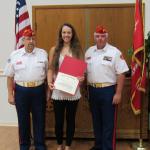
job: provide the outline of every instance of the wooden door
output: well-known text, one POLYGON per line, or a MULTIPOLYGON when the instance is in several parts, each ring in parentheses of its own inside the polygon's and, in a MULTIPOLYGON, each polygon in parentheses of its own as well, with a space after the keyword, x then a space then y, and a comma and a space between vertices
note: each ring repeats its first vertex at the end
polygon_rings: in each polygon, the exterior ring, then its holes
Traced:
MULTIPOLYGON (((122 4, 116 5, 80 5, 58 6, 33 6, 33 29, 35 30, 37 42, 37 46, 43 48, 48 52, 51 47, 55 45, 56 37, 58 30, 59 26, 66 22, 71 23, 75 28, 79 37, 82 47, 85 50, 90 46, 94 44, 93 35, 96 26, 100 24, 105 26, 108 30, 109 34, 109 42, 119 48, 123 53, 125 58, 130 65, 130 59, 131 59, 128 55, 128 49, 132 47, 132 37, 134 25, 134 4, 122 4)), ((119 106, 118 111, 117 136, 119 138, 138 138, 139 134, 139 116, 134 116, 130 104, 130 79, 126 79, 125 87, 123 93, 123 97, 122 102, 119 106)), ((76 131, 75 136, 78 137, 90 138, 93 137, 92 121, 88 101, 86 95, 86 90, 84 86, 82 89, 82 97, 80 101, 77 113, 76 124, 76 131)), ((51 104, 47 106, 46 119, 46 132, 47 136, 54 136, 54 118, 53 105, 51 104)), ((143 137, 147 139, 148 120, 147 99, 144 103, 144 111, 143 120, 144 122, 143 127, 143 137)))

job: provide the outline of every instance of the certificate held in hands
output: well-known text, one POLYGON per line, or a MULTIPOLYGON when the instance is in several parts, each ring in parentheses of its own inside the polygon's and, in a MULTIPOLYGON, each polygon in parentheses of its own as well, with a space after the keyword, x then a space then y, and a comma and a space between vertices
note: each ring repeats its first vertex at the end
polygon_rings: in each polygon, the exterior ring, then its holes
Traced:
POLYGON ((54 83, 55 89, 57 89, 63 91, 72 95, 74 95, 78 86, 79 82, 78 78, 76 77, 80 77, 84 75, 85 70, 87 66, 87 64, 82 60, 77 59, 72 57, 66 56, 65 57, 60 67, 58 74, 54 83))

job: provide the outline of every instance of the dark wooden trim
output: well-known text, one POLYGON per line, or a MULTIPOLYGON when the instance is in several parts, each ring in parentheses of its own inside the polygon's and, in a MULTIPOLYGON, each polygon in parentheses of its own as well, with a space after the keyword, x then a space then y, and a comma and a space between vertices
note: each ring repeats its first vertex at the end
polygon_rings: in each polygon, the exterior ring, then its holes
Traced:
POLYGON ((109 8, 113 7, 114 9, 114 7, 118 8, 125 7, 134 7, 135 5, 135 3, 124 3, 122 4, 80 4, 76 5, 78 4, 72 5, 44 5, 46 6, 40 5, 42 6, 36 5, 32 6, 32 9, 50 9, 48 8, 54 9, 67 8, 65 9, 70 8, 109 8))

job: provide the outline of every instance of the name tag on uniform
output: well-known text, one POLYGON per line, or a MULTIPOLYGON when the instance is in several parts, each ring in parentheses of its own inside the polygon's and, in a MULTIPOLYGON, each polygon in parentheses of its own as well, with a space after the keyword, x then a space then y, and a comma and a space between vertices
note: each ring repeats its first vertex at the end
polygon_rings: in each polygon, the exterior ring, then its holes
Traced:
POLYGON ((16 65, 21 65, 22 63, 22 61, 18 61, 17 60, 16 65))
POLYGON ((7 63, 10 63, 11 61, 10 57, 7 61, 7 63))
POLYGON ((104 56, 103 60, 110 61, 112 61, 112 57, 106 56, 104 56))
POLYGON ((44 61, 37 61, 37 63, 44 63, 44 61))

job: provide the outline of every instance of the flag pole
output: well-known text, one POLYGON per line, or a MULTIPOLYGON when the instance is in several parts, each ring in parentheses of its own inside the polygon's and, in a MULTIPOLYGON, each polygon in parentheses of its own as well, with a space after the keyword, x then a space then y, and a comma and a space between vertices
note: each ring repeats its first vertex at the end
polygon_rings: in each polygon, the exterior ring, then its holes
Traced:
MULTIPOLYGON (((142 135, 143 131, 143 119, 142 121, 143 115, 143 101, 144 95, 142 91, 141 93, 141 97, 140 104, 141 108, 140 113, 140 132, 139 143, 139 147, 138 145, 137 150, 146 150, 143 145, 143 133, 142 135)), ((140 3, 139 7, 140 5, 140 10, 141 16, 143 14, 142 11, 143 7, 142 6, 142 0, 139 0, 139 5, 140 3)), ((146 62, 145 61, 144 59, 142 63, 142 64, 146 62)), ((144 58, 145 59, 145 55, 144 58)))
POLYGON ((140 102, 141 109, 140 114, 139 118, 140 116, 140 132, 139 143, 139 147, 138 145, 137 150, 146 150, 143 145, 143 133, 142 135, 143 131, 143 127, 142 129, 143 125, 143 119, 142 121, 143 115, 143 99, 144 95, 142 91, 141 94, 141 96, 142 98, 140 102))

